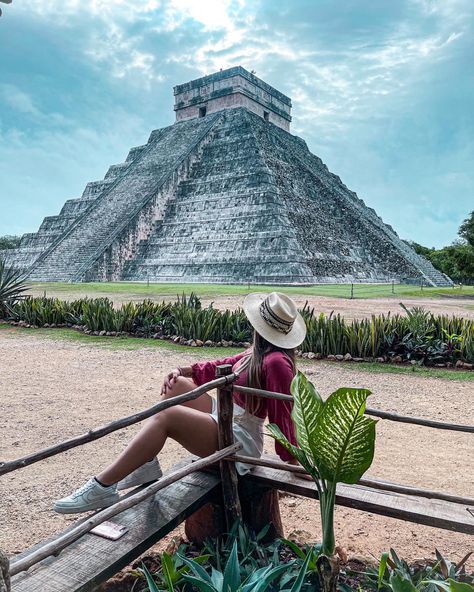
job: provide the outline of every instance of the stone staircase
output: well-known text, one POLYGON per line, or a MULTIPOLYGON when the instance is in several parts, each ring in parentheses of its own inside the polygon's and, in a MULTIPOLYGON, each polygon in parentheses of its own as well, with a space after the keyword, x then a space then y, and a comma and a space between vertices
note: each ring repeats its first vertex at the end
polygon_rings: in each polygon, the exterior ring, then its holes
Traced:
POLYGON ((281 281, 287 268, 295 268, 299 250, 281 202, 272 185, 272 178, 260 154, 251 127, 253 123, 244 109, 226 113, 212 141, 207 144, 199 161, 195 163, 188 178, 179 184, 175 199, 169 201, 162 222, 154 227, 148 240, 142 242, 134 260, 126 263, 123 279, 195 282, 202 281, 230 281, 235 282, 256 281, 263 276, 281 281))
POLYGON ((205 134, 218 115, 204 120, 195 120, 178 124, 153 132, 146 146, 133 149, 125 163, 112 166, 104 179, 108 185, 82 214, 53 243, 37 260, 29 277, 33 280, 52 281, 77 281, 83 278, 95 261, 110 245, 118 229, 129 224, 131 218, 158 190, 164 178, 172 172, 176 165, 195 143, 201 134, 205 134))

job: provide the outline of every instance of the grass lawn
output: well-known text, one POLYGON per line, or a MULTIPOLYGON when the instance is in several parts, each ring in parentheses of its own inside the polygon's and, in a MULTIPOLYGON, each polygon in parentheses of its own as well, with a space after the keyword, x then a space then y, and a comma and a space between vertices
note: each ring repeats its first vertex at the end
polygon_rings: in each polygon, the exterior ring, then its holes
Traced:
MULTIPOLYGON (((62 339, 81 343, 85 345, 108 348, 115 350, 135 350, 143 348, 148 348, 170 350, 178 353, 182 353, 195 359, 218 359, 233 355, 242 350, 238 348, 230 348, 194 347, 176 345, 168 341, 128 337, 103 337, 87 335, 81 332, 71 329, 50 329, 46 328, 32 329, 16 327, 0 323, 0 332, 7 338, 7 334, 3 332, 9 329, 8 336, 14 338, 17 332, 24 334, 29 333, 51 339, 62 339)), ((369 363, 352 363, 319 361, 300 358, 297 363, 301 369, 321 363, 330 364, 337 364, 341 370, 359 370, 372 373, 393 374, 401 374, 430 378, 435 378, 454 381, 474 381, 474 371, 466 371, 391 364, 369 363)))
MULTIPOLYGON (((208 298, 231 295, 244 295, 250 292, 271 292, 275 290, 289 294, 308 296, 323 296, 345 298, 351 298, 351 284, 326 284, 311 286, 226 285, 222 284, 135 283, 131 282, 61 283, 31 283, 35 295, 44 294, 70 300, 87 296, 92 297, 96 296, 119 295, 133 299, 142 298, 148 298, 159 299, 165 297, 173 297, 178 294, 195 292, 199 296, 208 298)), ((466 286, 462 288, 422 288, 410 285, 372 284, 353 284, 353 298, 358 299, 405 296, 433 298, 444 296, 457 297, 474 297, 474 286, 466 286)))

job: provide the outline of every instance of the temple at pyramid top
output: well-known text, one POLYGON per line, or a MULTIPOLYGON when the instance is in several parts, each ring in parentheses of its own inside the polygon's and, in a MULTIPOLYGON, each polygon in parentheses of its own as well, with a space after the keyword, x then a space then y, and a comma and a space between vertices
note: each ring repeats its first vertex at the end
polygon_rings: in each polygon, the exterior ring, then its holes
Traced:
POLYGON ((176 122, 202 117, 223 110, 244 107, 266 120, 289 132, 291 117, 291 99, 242 67, 237 66, 200 78, 191 81, 174 87, 176 122))

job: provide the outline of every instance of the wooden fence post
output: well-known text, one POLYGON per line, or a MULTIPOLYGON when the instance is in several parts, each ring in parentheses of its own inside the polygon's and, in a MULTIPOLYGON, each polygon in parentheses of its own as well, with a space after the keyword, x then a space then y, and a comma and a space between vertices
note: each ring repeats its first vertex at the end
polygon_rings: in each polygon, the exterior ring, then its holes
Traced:
MULTIPOLYGON (((242 515, 238 491, 238 476, 234 462, 220 461, 220 468, 223 492, 225 514, 227 529, 229 530, 237 519, 242 520, 242 515)), ((233 388, 232 384, 227 384, 218 388, 217 392, 218 400, 218 436, 219 450, 234 443, 233 426, 233 388)), ((232 366, 228 364, 217 366, 216 371, 216 377, 218 378, 232 374, 232 366)))

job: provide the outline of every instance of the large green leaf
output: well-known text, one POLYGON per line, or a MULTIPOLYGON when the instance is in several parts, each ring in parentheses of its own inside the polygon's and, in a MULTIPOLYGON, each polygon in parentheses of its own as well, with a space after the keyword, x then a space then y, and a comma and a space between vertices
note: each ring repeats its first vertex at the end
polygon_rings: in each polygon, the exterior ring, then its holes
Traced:
POLYGON ((331 394, 325 403, 323 409, 319 415, 315 438, 317 445, 317 454, 315 462, 322 478, 332 482, 356 483, 370 466, 374 457, 375 434, 375 421, 364 415, 366 399, 371 392, 365 389, 341 388, 331 394))
POLYGON ((291 390, 294 400, 293 410, 291 415, 295 426, 297 440, 299 447, 311 457, 316 457, 315 434, 319 415, 323 408, 323 401, 313 385, 304 374, 298 371, 291 384, 291 390))
POLYGON ((314 479, 319 478, 319 474, 311 461, 311 458, 300 448, 290 443, 276 424, 268 424, 267 428, 270 436, 271 436, 283 446, 305 469, 314 479))
POLYGON ((398 574, 392 574, 390 578, 390 584, 392 588, 393 592, 417 592, 417 588, 413 584, 413 583, 408 580, 403 578, 398 574))
POLYGON ((224 570, 223 579, 222 589, 227 592, 227 591, 232 592, 236 591, 240 585, 241 580, 240 575, 240 568, 238 558, 237 545, 237 541, 235 541, 232 547, 232 549, 224 570))
POLYGON ((468 583, 458 582, 452 579, 449 579, 450 592, 474 592, 474 586, 468 583))

